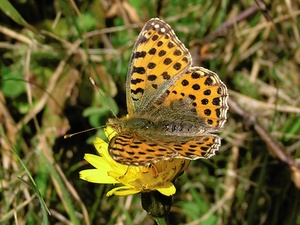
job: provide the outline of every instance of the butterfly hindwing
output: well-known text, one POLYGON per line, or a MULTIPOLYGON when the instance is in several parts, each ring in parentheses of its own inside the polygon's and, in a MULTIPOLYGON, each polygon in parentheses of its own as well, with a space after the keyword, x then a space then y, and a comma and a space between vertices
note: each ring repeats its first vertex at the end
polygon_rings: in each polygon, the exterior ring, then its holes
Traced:
POLYGON ((204 126, 208 130, 217 130, 222 127, 225 122, 228 108, 227 101, 228 95, 226 86, 214 72, 201 67, 192 67, 186 72, 185 76, 183 76, 172 86, 165 92, 165 97, 156 102, 157 111, 162 105, 165 109, 167 107, 174 112, 174 106, 178 105, 182 108, 185 108, 185 112, 180 113, 189 115, 194 114, 195 120, 204 121, 205 124, 199 123, 199 126, 204 126))
POLYGON ((220 139, 218 136, 210 134, 204 134, 198 137, 194 137, 186 138, 178 137, 177 140, 165 142, 164 141, 154 140, 130 133, 123 132, 113 137, 113 138, 110 142, 109 147, 112 158, 118 162, 123 164, 145 166, 149 165, 161 160, 167 160, 173 158, 183 158, 193 160, 200 158, 209 158, 214 155, 220 144, 220 139))
POLYGON ((133 133, 125 132, 121 132, 115 136, 110 140, 109 147, 109 152, 113 159, 118 162, 123 164, 145 166, 154 163, 158 161, 173 158, 177 153, 173 150, 171 148, 162 146, 157 143, 156 142, 144 137, 133 133))

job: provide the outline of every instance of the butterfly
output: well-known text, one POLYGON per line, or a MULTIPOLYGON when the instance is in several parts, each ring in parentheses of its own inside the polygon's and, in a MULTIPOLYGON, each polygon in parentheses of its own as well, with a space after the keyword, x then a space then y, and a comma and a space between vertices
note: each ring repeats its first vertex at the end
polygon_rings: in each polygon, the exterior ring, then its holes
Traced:
POLYGON ((171 27, 165 22, 157 18, 153 18, 146 23, 140 33, 134 46, 131 57, 126 82, 126 96, 128 115, 121 118, 112 118, 108 120, 107 125, 113 128, 117 134, 110 140, 108 149, 110 154, 115 161, 123 164, 137 166, 148 166, 162 160, 169 160, 175 158, 183 158, 192 160, 214 156, 220 145, 220 137, 215 134, 223 127, 227 117, 228 105, 227 106, 228 93, 226 85, 222 82, 216 73, 202 67, 192 66, 192 57, 188 50, 175 34, 171 27))

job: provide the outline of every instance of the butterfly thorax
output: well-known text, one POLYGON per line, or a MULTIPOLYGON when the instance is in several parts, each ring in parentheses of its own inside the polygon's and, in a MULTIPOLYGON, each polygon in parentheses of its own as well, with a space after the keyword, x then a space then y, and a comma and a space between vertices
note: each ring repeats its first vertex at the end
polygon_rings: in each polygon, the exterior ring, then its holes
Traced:
POLYGON ((117 133, 124 132, 129 132, 138 133, 142 135, 149 136, 198 136, 205 133, 205 129, 201 123, 197 123, 192 119, 189 120, 185 118, 185 120, 175 120, 171 116, 168 118, 158 118, 160 117, 154 118, 143 116, 137 117, 136 115, 131 117, 124 117, 120 119, 109 119, 107 125, 112 127, 117 133))

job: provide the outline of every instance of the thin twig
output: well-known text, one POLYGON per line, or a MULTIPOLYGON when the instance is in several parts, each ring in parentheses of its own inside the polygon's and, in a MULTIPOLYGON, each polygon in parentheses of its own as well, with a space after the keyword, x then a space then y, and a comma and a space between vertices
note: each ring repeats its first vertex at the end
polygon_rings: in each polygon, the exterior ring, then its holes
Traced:
POLYGON ((255 13, 259 10, 257 6, 255 5, 251 7, 242 12, 242 13, 235 18, 234 19, 230 19, 226 21, 217 29, 208 36, 207 36, 202 39, 202 43, 210 43, 216 39, 218 37, 223 36, 227 34, 227 30, 232 27, 237 23, 241 21, 255 13))
POLYGON ((299 189, 300 187, 300 181, 298 180, 300 177, 300 164, 296 162, 283 145, 274 139, 271 135, 257 120, 255 116, 251 115, 247 112, 234 101, 232 99, 228 99, 228 104, 231 110, 244 118, 248 125, 253 125, 254 128, 256 132, 260 137, 266 144, 271 154, 289 166, 292 173, 292 178, 297 177, 296 181, 294 178, 294 183, 296 184, 299 189))

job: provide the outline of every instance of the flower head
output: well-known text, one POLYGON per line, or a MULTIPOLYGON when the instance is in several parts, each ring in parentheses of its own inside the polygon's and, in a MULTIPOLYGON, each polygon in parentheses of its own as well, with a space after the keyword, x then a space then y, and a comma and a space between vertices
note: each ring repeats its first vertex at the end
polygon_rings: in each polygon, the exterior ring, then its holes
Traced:
MULTIPOLYGON (((111 190, 107 193, 107 196, 116 195, 126 195, 135 194, 141 192, 147 192, 156 190, 164 195, 169 196, 174 194, 176 190, 172 182, 178 176, 188 167, 190 160, 175 158, 170 160, 160 161, 149 166, 145 166, 144 167, 123 165, 113 160, 109 154, 108 149, 108 144, 100 138, 96 138, 94 141, 94 145, 100 156, 91 154, 85 154, 85 160, 95 167, 94 169, 89 169, 80 171, 80 178, 90 182, 106 184, 121 184, 121 185, 111 190)), ((106 136, 110 138, 116 134, 109 126, 105 130, 106 136)))

